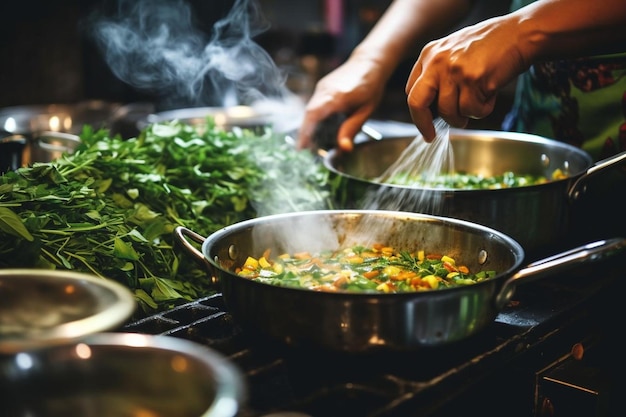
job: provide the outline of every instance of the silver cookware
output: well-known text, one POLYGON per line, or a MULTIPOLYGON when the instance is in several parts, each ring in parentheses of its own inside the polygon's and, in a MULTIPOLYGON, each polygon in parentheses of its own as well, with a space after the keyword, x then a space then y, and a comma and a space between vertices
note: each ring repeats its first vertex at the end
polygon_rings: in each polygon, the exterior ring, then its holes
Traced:
MULTIPOLYGON (((387 137, 380 140, 360 141, 351 152, 341 152, 335 148, 329 150, 322 161, 333 175, 339 176, 344 180, 348 197, 344 208, 397 210, 418 212, 461 219, 485 225, 506 233, 522 244, 529 259, 545 256, 569 242, 572 230, 582 230, 578 237, 580 242, 605 236, 593 236, 601 232, 594 222, 605 221, 618 201, 613 198, 616 188, 626 187, 626 175, 617 169, 626 159, 626 152, 594 164, 590 155, 580 148, 535 135, 510 132, 450 129, 450 138, 456 171, 492 176, 511 171, 517 174, 543 175, 549 179, 557 168, 566 174, 566 178, 531 186, 500 189, 440 189, 399 185, 377 182, 376 178, 401 156, 416 136, 387 137), (583 230, 591 231, 587 237, 583 230)), ((615 229, 610 223, 606 230, 612 233, 615 229)), ((614 216, 615 221, 624 216, 614 216)))
POLYGON ((570 268, 583 262, 599 260, 622 249, 626 240, 621 238, 599 241, 570 250, 523 267, 524 251, 521 245, 506 234, 485 226, 457 219, 407 212, 376 210, 331 210, 279 214, 249 220, 228 226, 205 238, 184 227, 176 228, 177 240, 191 257, 206 266, 208 276, 222 293, 227 309, 242 327, 293 346, 311 346, 341 352, 372 352, 380 350, 413 350, 456 342, 478 333, 492 322, 512 296, 517 285, 570 268), (334 292, 322 292, 264 284, 236 275, 235 268, 242 266, 248 256, 259 257, 268 248, 274 255, 304 251, 314 252, 334 248, 376 242, 411 251, 422 249, 427 253, 447 254, 472 270, 496 270, 496 277, 471 285, 423 292, 386 294, 334 292), (202 244, 200 251, 194 243, 202 244))

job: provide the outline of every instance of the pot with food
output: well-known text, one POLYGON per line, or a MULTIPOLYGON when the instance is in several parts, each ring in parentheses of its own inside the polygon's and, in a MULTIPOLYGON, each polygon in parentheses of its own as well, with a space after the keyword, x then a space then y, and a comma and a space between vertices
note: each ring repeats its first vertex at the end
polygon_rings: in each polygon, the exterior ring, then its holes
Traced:
MULTIPOLYGON (((404 151, 419 137, 391 137, 376 141, 365 141, 356 144, 352 152, 342 152, 337 149, 328 150, 323 161, 325 167, 345 181, 348 198, 346 208, 396 210, 408 211, 457 218, 486 225, 510 235, 522 245, 529 259, 535 259, 561 249, 576 228, 573 218, 591 218, 583 209, 594 206, 593 202, 587 204, 589 191, 609 177, 613 178, 617 170, 612 168, 619 166, 626 160, 626 152, 595 164, 586 152, 573 146, 535 135, 511 132, 450 129, 449 139, 453 155, 454 172, 443 172, 440 176, 428 178, 429 183, 418 177, 408 178, 397 171, 393 177, 384 177, 390 167, 402 157, 404 151)), ((624 182, 623 174, 619 179, 624 182)), ((587 236, 581 236, 583 242, 587 236)))
POLYGON ((228 310, 242 327, 294 346, 312 346, 339 352, 372 352, 380 350, 402 351, 444 345, 470 337, 492 323, 502 307, 509 301, 519 283, 528 282, 587 261, 599 260, 622 249, 626 240, 619 238, 596 242, 556 255, 523 268, 524 250, 518 242, 504 233, 485 226, 457 219, 408 212, 377 210, 320 210, 265 216, 230 225, 205 238, 184 227, 176 228, 176 239, 193 258, 204 264, 221 291, 228 310), (192 243, 201 243, 201 251, 192 243))

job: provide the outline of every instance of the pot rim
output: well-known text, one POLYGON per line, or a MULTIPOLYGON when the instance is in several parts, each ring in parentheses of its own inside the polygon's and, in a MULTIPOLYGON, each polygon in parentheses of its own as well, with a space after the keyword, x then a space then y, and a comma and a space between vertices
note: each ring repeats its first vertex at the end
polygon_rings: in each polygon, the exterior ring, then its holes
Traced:
POLYGON ((396 298, 413 299, 417 297, 434 297, 434 293, 442 295, 457 292, 466 291, 486 285, 493 285, 495 282, 505 280, 521 268, 526 255, 522 245, 510 236, 496 229, 477 223, 455 218, 420 213, 391 210, 367 209, 331 209, 329 210, 313 210, 273 214, 246 220, 226 226, 205 238, 201 246, 201 252, 204 259, 214 271, 218 271, 232 278, 244 281, 249 285, 273 288, 273 291, 298 292, 310 293, 312 297, 321 296, 349 299, 354 298, 387 299, 396 298), (513 259, 510 266, 506 270, 500 271, 492 278, 466 286, 458 286, 422 292, 388 293, 326 292, 320 292, 302 288, 277 286, 258 282, 237 275, 231 270, 222 266, 211 254, 211 248, 216 247, 228 236, 264 223, 281 222, 293 218, 322 215, 327 216, 369 216, 392 217, 407 221, 420 221, 440 223, 447 227, 457 227, 469 232, 484 233, 490 239, 498 239, 502 245, 510 249, 513 259))
MULTIPOLYGON (((470 193, 474 194, 489 193, 512 193, 520 189, 531 189, 555 187, 579 177, 585 173, 593 164, 593 160, 590 154, 582 149, 553 139, 533 134, 518 132, 498 131, 471 129, 450 128, 450 138, 468 139, 475 137, 479 140, 507 140, 524 143, 543 145, 572 153, 585 162, 585 166, 577 172, 570 172, 565 178, 552 180, 545 183, 506 188, 492 189, 465 189, 434 187, 424 187, 385 183, 366 178, 353 175, 340 170, 336 167, 335 160, 342 155, 342 151, 337 148, 329 149, 322 158, 323 165, 332 173, 346 178, 350 180, 382 187, 407 190, 422 190, 444 194, 455 193, 470 193)), ((408 136, 391 136, 376 140, 366 140, 355 143, 354 148, 350 153, 354 153, 368 146, 376 146, 377 143, 385 141, 402 141, 412 138, 408 136)))

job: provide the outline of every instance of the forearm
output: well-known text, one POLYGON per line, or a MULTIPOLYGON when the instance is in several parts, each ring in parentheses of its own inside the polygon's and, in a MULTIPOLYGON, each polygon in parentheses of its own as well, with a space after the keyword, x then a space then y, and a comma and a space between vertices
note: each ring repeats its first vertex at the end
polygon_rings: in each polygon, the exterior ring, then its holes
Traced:
POLYGON ((422 45, 428 41, 443 34, 468 13, 472 3, 472 0, 395 0, 360 44, 356 47, 351 55, 351 59, 366 60, 379 67, 384 72, 383 76, 386 80, 393 72, 397 66, 411 51, 415 51, 417 56, 422 45))
POLYGON ((622 0, 540 0, 513 13, 509 16, 518 20, 520 49, 527 63, 548 59, 556 59, 616 52, 626 52, 626 1, 622 0))

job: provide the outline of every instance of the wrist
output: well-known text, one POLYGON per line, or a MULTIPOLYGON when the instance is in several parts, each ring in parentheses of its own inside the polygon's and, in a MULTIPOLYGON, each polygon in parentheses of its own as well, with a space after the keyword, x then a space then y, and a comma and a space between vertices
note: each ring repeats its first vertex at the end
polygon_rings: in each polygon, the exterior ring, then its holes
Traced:
POLYGON ((376 52, 369 48, 357 46, 349 56, 348 60, 353 63, 360 66, 370 74, 376 74, 384 83, 390 78, 399 61, 395 58, 389 57, 386 51, 376 52))

